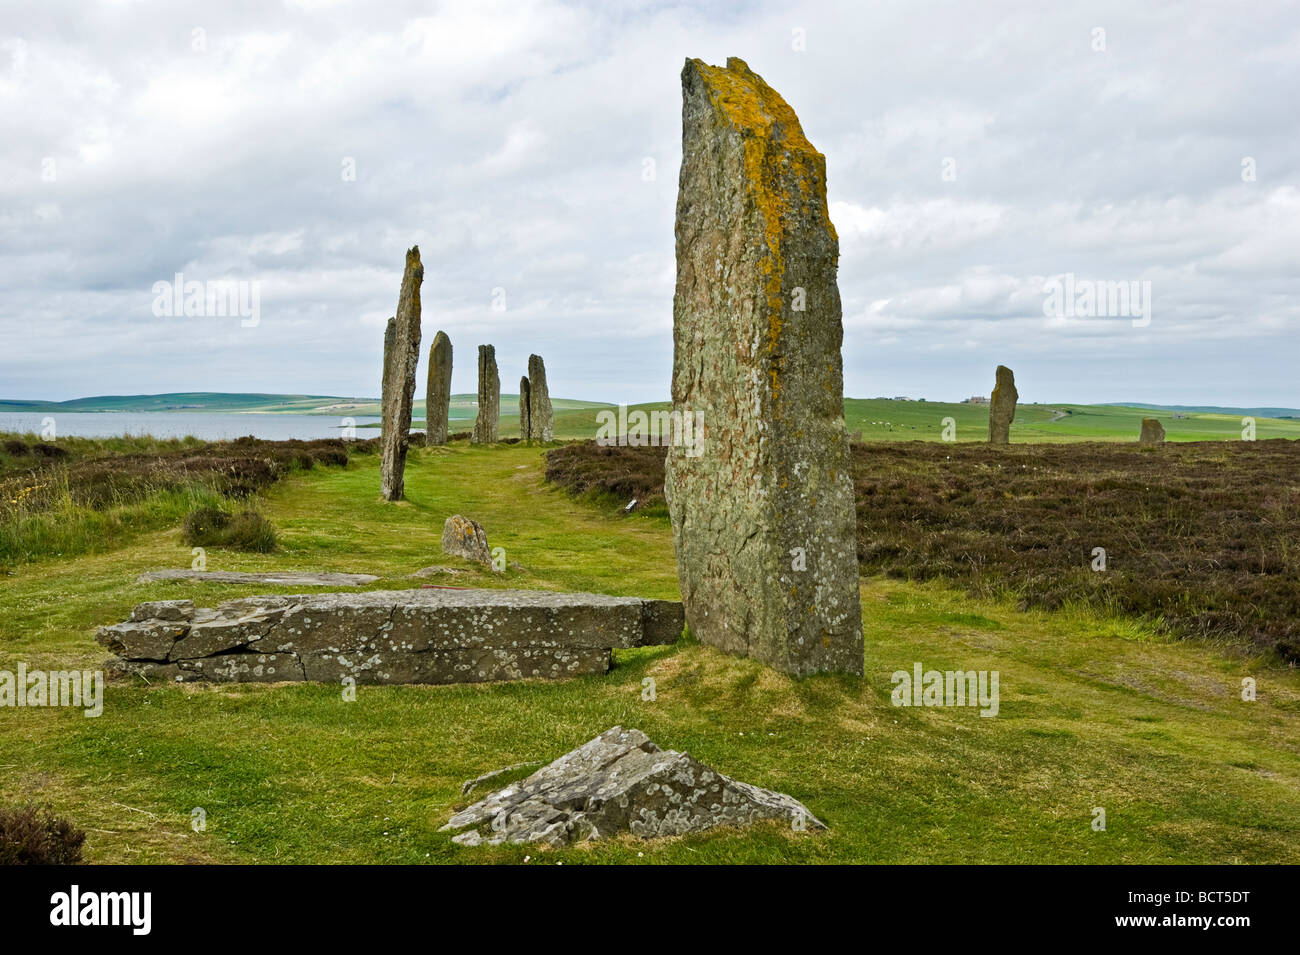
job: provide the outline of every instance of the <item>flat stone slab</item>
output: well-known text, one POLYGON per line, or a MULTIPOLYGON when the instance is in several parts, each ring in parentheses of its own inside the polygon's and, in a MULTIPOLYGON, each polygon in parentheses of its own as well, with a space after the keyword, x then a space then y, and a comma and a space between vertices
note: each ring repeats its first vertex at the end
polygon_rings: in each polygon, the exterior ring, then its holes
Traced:
POLYGON ((193 580, 224 583, 261 583, 292 586, 359 586, 375 582, 379 577, 374 575, 333 572, 300 572, 294 571, 274 572, 201 571, 186 569, 163 569, 143 573, 137 578, 136 583, 145 583, 182 580, 193 580))
POLYGON ((781 821, 800 831, 827 828, 802 803, 787 795, 731 779, 682 752, 661 749, 639 730, 616 726, 522 780, 510 784, 452 816, 440 831, 465 830, 451 838, 461 845, 536 843, 558 846, 630 833, 645 839, 686 835, 719 827, 740 827, 766 820, 781 821))
POLYGON ((301 680, 337 682, 348 676, 360 683, 451 683, 562 677, 609 671, 612 649, 671 644, 681 636, 685 620, 680 602, 579 593, 485 589, 417 589, 413 590, 256 596, 225 601, 214 608, 197 608, 191 600, 153 601, 137 605, 127 622, 101 628, 95 638, 118 656, 114 669, 166 680, 210 680, 224 682, 301 680))

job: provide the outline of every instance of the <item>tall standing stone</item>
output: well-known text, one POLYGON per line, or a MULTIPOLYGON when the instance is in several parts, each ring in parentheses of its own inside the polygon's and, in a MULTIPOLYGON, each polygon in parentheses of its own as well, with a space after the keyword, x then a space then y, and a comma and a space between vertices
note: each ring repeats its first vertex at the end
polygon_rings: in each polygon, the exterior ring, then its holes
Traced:
POLYGON ((1010 427, 1015 415, 1018 393, 1015 385, 1013 371, 1005 366, 999 365, 996 370, 995 386, 990 399, 989 424, 989 443, 994 444, 1008 444, 1010 427))
POLYGON ((1165 430, 1159 420, 1152 418, 1143 418, 1141 424, 1141 430, 1139 440, 1140 445, 1155 445, 1165 443, 1165 430))
POLYGON ((478 381, 477 414, 470 442, 481 445, 498 442, 500 383, 493 345, 479 345, 478 350, 478 381))
POLYGON ((672 389, 674 415, 692 413, 705 431, 690 444, 675 441, 668 454, 666 481, 680 586, 690 630, 708 645, 758 659, 792 675, 834 670, 863 673, 863 645, 853 490, 843 409, 841 304, 837 286, 838 239, 827 213, 825 159, 807 140, 791 107, 741 60, 731 58, 724 69, 688 59, 683 71, 683 150, 676 223, 677 282, 674 303, 674 363, 672 389))
POLYGON ((430 446, 446 445, 448 439, 453 347, 448 336, 439 330, 430 349, 426 396, 426 444, 430 446))
POLYGON ((407 252, 391 346, 386 348, 387 354, 384 379, 381 444, 381 494, 385 500, 396 501, 404 498, 404 467, 409 444, 410 428, 421 339, 421 313, 420 290, 423 274, 418 247, 412 247, 407 252))
POLYGON ((548 442, 553 439, 553 413, 547 384, 545 367, 542 357, 534 354, 529 356, 528 369, 528 377, 530 384, 530 426, 528 436, 530 441, 548 442))
POLYGON ((520 439, 526 443, 531 443, 530 408, 530 385, 528 377, 524 376, 520 378, 519 393, 519 417, 520 439))

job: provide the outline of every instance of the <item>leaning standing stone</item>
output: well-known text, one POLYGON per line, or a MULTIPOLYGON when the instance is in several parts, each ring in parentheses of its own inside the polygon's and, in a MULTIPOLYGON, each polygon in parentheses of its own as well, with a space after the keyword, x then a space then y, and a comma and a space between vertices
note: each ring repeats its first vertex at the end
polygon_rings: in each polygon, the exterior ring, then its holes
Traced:
POLYGON ((553 438, 553 416, 543 359, 537 355, 530 355, 528 366, 528 377, 530 384, 530 422, 528 436, 530 441, 550 442, 553 438))
POLYGON ((792 675, 834 670, 862 674, 864 662, 853 492, 843 408, 841 307, 836 278, 839 242, 827 212, 825 158, 806 140, 798 119, 787 103, 742 61, 732 57, 724 69, 688 59, 683 72, 683 150, 676 224, 677 282, 674 303, 673 413, 693 413, 705 432, 690 445, 675 441, 668 454, 666 481, 681 592, 690 629, 706 644, 758 659, 792 675))
POLYGON ((441 329, 436 335, 430 350, 426 397, 426 445, 438 446, 447 444, 449 426, 448 422, 451 388, 452 358, 452 346, 449 338, 441 329))
POLYGON ((421 314, 420 288, 424 274, 417 246, 406 253, 406 261, 395 322, 395 331, 385 368, 381 444, 381 493, 385 500, 396 501, 404 497, 404 466, 409 444, 411 416, 415 390, 421 332, 420 324, 421 314))
POLYGON ((994 444, 1009 444, 1009 430, 1015 414, 1018 395, 1012 370, 999 364, 996 370, 996 380, 990 401, 989 424, 989 443, 994 444))
POLYGON ((494 346, 481 344, 478 348, 478 381, 477 414, 471 438, 471 443, 480 444, 496 443, 498 439, 500 386, 494 346))
POLYGON ((1139 441, 1140 445, 1154 445, 1164 443, 1166 435, 1163 426, 1156 418, 1144 418, 1141 423, 1141 429, 1139 441))

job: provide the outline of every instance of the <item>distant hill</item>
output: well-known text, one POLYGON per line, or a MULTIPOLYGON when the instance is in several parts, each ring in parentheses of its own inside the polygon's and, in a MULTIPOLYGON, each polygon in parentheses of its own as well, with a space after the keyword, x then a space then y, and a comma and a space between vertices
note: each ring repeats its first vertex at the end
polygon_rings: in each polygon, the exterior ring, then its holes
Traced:
POLYGON ((1208 414, 1221 414, 1237 416, 1246 416, 1276 418, 1300 418, 1300 409, 1271 407, 1247 408, 1208 406, 1165 405, 1135 402, 1120 402, 1117 406, 1122 406, 1149 409, 1208 414))
POLYGON ((213 393, 198 392, 124 396, 100 396, 57 401, 0 399, 0 411, 19 412, 177 412, 280 412, 311 413, 323 407, 340 403, 376 400, 314 395, 292 395, 245 393, 213 393))
MULTIPOLYGON (((1013 442, 1136 441, 1143 416, 1160 417, 1170 441, 1241 440, 1242 416, 1256 417, 1257 438, 1300 438, 1300 410, 1285 408, 1241 408, 1166 406, 1150 404, 1106 405, 1020 403, 1012 429, 1013 442)), ((381 412, 378 398, 306 395, 199 393, 90 397, 61 402, 0 400, 0 412, 68 413, 73 412, 204 412, 326 415, 335 417, 377 418, 381 412)), ((888 398, 845 399, 845 421, 849 431, 866 441, 939 440, 949 433, 958 441, 979 441, 987 438, 988 405, 888 398)), ((600 412, 617 407, 613 404, 553 397, 556 438, 593 438, 601 426, 600 412)), ((452 394, 450 414, 454 430, 467 430, 475 415, 476 394, 452 394)), ((510 437, 518 434, 518 395, 501 394, 501 436, 510 437)), ((424 428, 424 401, 416 399, 412 424, 415 429, 424 428)), ((668 402, 631 405, 629 410, 668 410, 668 402)))

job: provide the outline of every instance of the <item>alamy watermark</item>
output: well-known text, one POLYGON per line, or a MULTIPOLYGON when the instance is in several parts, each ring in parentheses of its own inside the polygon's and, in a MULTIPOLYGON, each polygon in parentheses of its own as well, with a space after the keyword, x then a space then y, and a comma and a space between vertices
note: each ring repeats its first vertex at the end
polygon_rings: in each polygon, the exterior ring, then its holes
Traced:
POLYGON ((161 280, 152 285, 153 296, 152 310, 155 317, 241 317, 240 326, 246 328, 257 327, 260 323, 260 280, 214 279, 206 282, 186 281, 183 273, 175 273, 173 282, 161 280))
POLYGON ((629 412, 627 406, 620 404, 617 413, 611 410, 602 410, 596 414, 597 426, 596 443, 601 446, 662 447, 683 447, 687 457, 698 457, 702 454, 704 441, 702 416, 700 412, 655 410, 650 412, 639 410, 629 412))
POLYGON ((1151 323, 1152 307, 1151 281, 1147 280, 1104 281, 1076 278, 1072 272, 1061 277, 1049 279, 1044 285, 1043 315, 1050 318, 1131 318, 1133 327, 1146 327, 1151 323))
POLYGON ((895 671, 890 678, 894 686, 890 699, 893 706, 961 706, 980 707, 980 717, 995 717, 999 710, 999 671, 924 671, 921 662, 915 662, 911 673, 904 670, 895 671))
POLYGON ((104 676, 103 671, 56 671, 28 670, 26 663, 19 663, 16 672, 0 669, 0 707, 67 707, 84 709, 84 717, 91 718, 102 716, 104 676))

